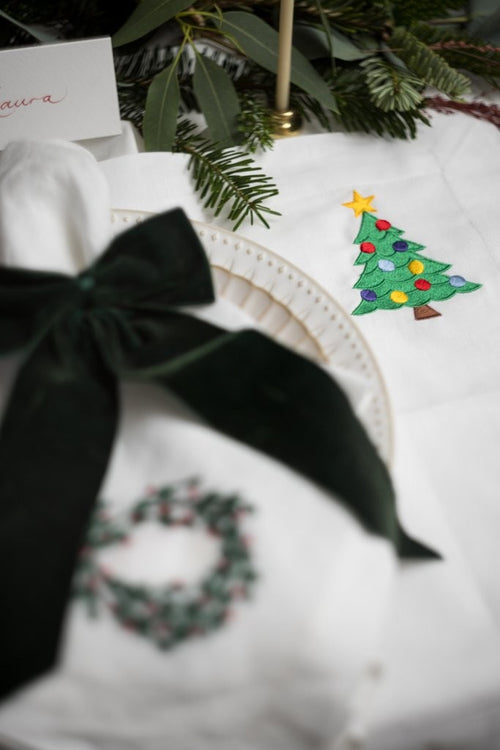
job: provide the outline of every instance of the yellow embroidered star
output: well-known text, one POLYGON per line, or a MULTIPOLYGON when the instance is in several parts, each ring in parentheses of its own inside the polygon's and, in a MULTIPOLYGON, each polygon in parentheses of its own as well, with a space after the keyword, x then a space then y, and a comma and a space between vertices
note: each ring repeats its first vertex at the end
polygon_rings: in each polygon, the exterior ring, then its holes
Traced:
POLYGON ((366 197, 361 196, 357 191, 353 190, 353 201, 344 203, 342 205, 350 208, 353 210, 356 217, 360 215, 364 212, 375 212, 376 209, 370 204, 374 200, 375 196, 373 195, 366 197))

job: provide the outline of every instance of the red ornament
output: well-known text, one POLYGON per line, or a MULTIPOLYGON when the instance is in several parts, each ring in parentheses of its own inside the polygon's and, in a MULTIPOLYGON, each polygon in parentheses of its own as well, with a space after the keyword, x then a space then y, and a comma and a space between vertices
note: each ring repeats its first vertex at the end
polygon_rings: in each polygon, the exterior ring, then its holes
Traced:
POLYGON ((372 243, 366 241, 361 243, 360 248, 362 252, 370 254, 375 252, 376 250, 375 245, 372 243))
POLYGON ((378 230, 383 231, 390 229, 392 225, 389 221, 382 219, 380 219, 375 222, 375 226, 378 230))
POLYGON ((414 282, 414 286, 419 290, 423 291, 427 291, 431 287, 431 283, 427 280, 423 278, 419 278, 414 282))

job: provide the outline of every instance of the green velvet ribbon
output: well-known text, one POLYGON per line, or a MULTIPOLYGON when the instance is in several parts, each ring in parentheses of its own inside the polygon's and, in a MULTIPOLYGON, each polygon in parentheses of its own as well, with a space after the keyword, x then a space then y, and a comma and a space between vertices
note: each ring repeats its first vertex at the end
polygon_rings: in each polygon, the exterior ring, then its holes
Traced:
POLYGON ((179 209, 150 218, 117 236, 98 260, 78 276, 9 268, 0 268, 0 354, 24 350, 0 430, 0 565, 1 617, 0 695, 4 695, 54 665, 77 554, 110 457, 120 413, 118 384, 124 378, 156 384, 174 393, 212 427, 279 460, 343 499, 367 529, 391 539, 402 557, 433 557, 434 553, 405 534, 397 520, 394 495, 388 473, 341 390, 322 369, 255 330, 229 332, 182 312, 178 307, 214 301, 210 269, 205 253, 184 213, 179 209))

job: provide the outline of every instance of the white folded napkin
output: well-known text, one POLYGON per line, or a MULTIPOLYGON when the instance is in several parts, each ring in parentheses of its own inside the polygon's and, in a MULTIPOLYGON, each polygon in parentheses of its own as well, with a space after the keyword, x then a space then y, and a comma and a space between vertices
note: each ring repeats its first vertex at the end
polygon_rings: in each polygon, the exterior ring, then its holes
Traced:
MULTIPOLYGON (((232 619, 207 636, 190 638, 171 651, 162 651, 141 635, 122 628, 104 606, 93 620, 80 600, 69 606, 62 661, 56 671, 9 699, 0 710, 0 733, 47 750, 165 750, 302 750, 327 747, 344 732, 358 687, 364 678, 386 617, 395 569, 393 552, 387 541, 366 533, 341 504, 290 469, 198 423, 179 403, 153 387, 123 384, 121 425, 101 494, 112 516, 126 511, 153 486, 158 488, 198 475, 201 490, 240 495, 255 511, 241 524, 251 541, 251 560, 258 574, 251 599, 234 604, 232 619)), ((111 234, 110 205, 104 176, 87 152, 69 143, 16 143, 8 147, 0 158, 0 244, 3 264, 76 272, 103 250, 111 234)), ((189 583, 196 580, 219 555, 218 540, 184 529, 160 527, 151 521, 137 526, 130 546, 120 546, 98 554, 111 571, 125 580, 153 585, 180 577, 189 583)), ((241 311, 221 299, 200 313, 230 327, 253 325, 241 311)), ((8 396, 3 385, 14 373, 16 357, 0 364, 3 401, 8 396)))
POLYGON ((109 213, 109 189, 105 180, 96 173, 95 159, 91 154, 75 144, 48 141, 41 145, 36 140, 11 143, 2 153, 0 160, 0 180, 2 187, 0 199, 0 261, 3 265, 71 273, 77 272, 90 263, 110 238, 109 213))

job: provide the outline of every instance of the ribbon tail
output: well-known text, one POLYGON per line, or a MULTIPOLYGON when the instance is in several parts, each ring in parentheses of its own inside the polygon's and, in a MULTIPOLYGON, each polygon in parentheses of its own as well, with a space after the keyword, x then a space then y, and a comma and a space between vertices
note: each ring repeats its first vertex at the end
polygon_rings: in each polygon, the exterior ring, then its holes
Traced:
POLYGON ((91 347, 65 339, 64 347, 58 346, 56 336, 43 338, 25 362, 17 376, 0 432, 0 589, 2 593, 0 624, 2 647, 0 655, 0 696, 4 696, 53 666, 56 659, 66 606, 77 556, 91 511, 106 469, 117 423, 117 391, 115 379, 102 365, 91 347))
POLYGON ((311 361, 299 356, 260 333, 252 330, 230 333, 214 331, 213 336, 203 344, 161 365, 142 372, 171 390, 212 427, 281 461, 341 498, 367 529, 391 540, 401 557, 437 557, 436 553, 408 536, 399 524, 394 491, 388 471, 351 407, 345 394, 328 374, 311 361))

